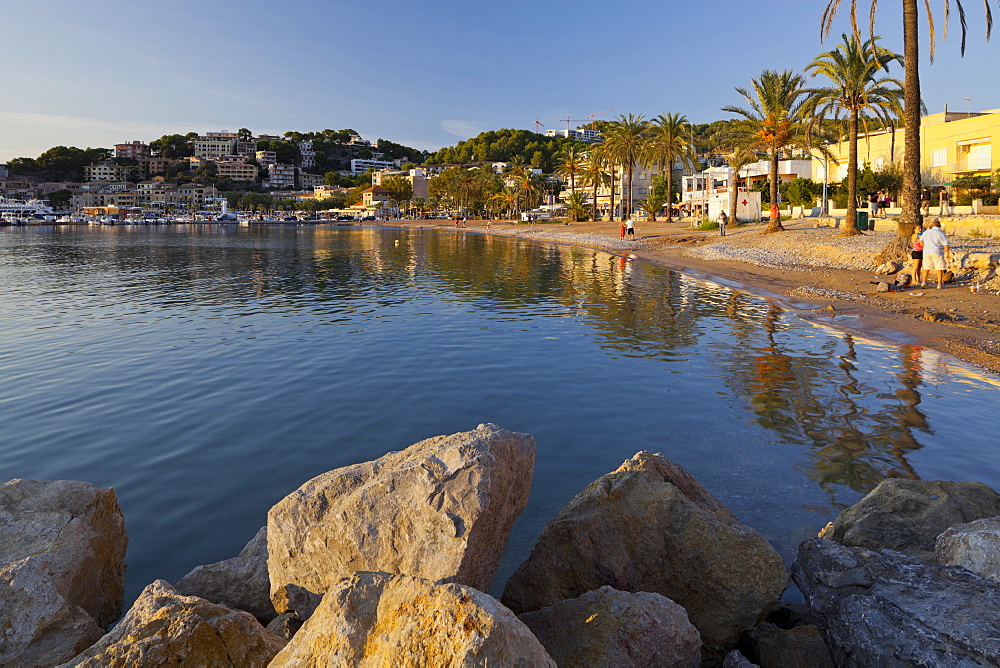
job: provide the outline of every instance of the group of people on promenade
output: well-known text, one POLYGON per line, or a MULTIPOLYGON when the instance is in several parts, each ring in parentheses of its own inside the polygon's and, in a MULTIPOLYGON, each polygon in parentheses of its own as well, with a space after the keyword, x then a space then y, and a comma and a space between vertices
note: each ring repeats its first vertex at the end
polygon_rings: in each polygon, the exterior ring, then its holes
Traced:
MULTIPOLYGON (((868 197, 870 214, 871 218, 878 218, 881 211, 882 218, 886 217, 886 210, 891 207, 893 202, 892 198, 883 191, 872 191, 868 197)), ((945 186, 940 186, 938 195, 940 207, 940 215, 951 215, 952 211, 950 194, 945 186)), ((923 215, 929 215, 932 199, 932 191, 925 185, 920 192, 920 204, 923 215)))
POLYGON ((947 235, 941 228, 939 219, 935 219, 929 228, 925 229, 918 223, 911 238, 911 258, 914 263, 913 274, 914 280, 920 279, 920 287, 926 287, 927 278, 930 271, 936 271, 937 288, 942 289, 944 282, 944 274, 951 259, 950 245, 947 235))

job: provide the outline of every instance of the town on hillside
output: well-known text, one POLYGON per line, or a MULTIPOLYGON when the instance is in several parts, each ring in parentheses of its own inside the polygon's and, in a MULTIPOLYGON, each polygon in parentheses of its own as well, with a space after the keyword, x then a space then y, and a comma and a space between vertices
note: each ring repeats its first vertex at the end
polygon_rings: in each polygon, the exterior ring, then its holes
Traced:
MULTIPOLYGON (((714 221, 721 211, 733 211, 736 222, 757 221, 769 214, 771 169, 778 175, 777 204, 785 215, 842 215, 846 211, 849 141, 789 145, 776 157, 764 151, 740 151, 727 141, 740 121, 721 121, 696 127, 677 115, 662 115, 651 123, 631 115, 541 133, 524 130, 494 130, 431 154, 380 139, 373 144, 352 130, 255 136, 247 129, 168 135, 149 142, 130 140, 106 149, 55 147, 35 158, 19 158, 0 166, 0 218, 9 223, 236 219, 236 213, 265 220, 368 220, 459 216, 535 220, 606 220, 623 216, 714 221), (660 138, 668 120, 686 122, 671 153, 660 138), (642 121, 631 154, 621 129, 642 121)), ((1000 110, 955 112, 947 111, 922 117, 922 177, 936 214, 996 214, 1000 169, 993 170, 992 145, 1000 140, 1000 110)), ((859 136, 857 188, 859 208, 892 216, 898 212, 904 128, 876 127, 859 136)))

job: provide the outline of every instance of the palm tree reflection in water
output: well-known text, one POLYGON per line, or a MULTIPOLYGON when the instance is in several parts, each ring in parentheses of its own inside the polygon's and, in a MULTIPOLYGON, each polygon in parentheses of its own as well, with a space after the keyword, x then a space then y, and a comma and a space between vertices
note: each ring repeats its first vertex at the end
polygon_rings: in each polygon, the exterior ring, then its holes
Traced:
MULTIPOLYGON (((831 350, 820 350, 814 355, 784 352, 780 338, 781 309, 772 305, 762 322, 767 341, 755 349, 750 342, 748 354, 737 359, 729 377, 732 381, 745 383, 745 389, 736 391, 746 396, 759 425, 780 435, 785 441, 806 446, 808 460, 796 467, 829 494, 831 504, 837 507, 846 506, 836 500, 837 490, 843 487, 864 494, 888 477, 918 478, 907 458, 908 453, 923 448, 913 433, 916 429, 931 434, 926 417, 918 408, 922 398, 918 389, 921 384, 920 347, 901 346, 903 370, 896 376, 901 386, 890 393, 880 393, 857 378, 857 357, 853 336, 843 335, 847 351, 838 356, 831 350)), ((740 297, 735 291, 725 311, 732 320, 741 320, 740 297)), ((753 328, 736 328, 737 336, 746 339, 753 328)))

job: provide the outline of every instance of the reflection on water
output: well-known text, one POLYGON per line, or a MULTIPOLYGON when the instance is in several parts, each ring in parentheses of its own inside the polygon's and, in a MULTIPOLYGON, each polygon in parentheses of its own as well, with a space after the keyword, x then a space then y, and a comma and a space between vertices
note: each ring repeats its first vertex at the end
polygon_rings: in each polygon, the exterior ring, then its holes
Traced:
POLYGON ((263 522, 266 509, 305 480, 325 470, 376 457, 429 436, 466 430, 485 420, 536 435, 539 448, 532 498, 513 532, 497 583, 526 555, 541 526, 581 488, 642 448, 663 453, 688 468, 744 521, 765 533, 784 555, 884 478, 977 479, 1000 488, 989 418, 1000 406, 996 379, 925 348, 879 344, 804 323, 765 300, 608 253, 468 233, 336 228, 188 228, 26 228, 0 231, 0 276, 6 291, 0 306, 0 421, 0 477, 80 478, 117 488, 131 534, 128 589, 134 594, 156 576, 174 581, 193 566, 232 556, 263 522))

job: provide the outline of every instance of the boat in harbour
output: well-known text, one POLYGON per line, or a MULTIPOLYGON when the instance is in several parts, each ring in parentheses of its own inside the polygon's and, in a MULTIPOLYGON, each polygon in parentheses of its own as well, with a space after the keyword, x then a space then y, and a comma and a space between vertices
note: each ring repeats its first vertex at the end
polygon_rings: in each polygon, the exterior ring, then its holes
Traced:
POLYGON ((37 224, 54 221, 56 217, 55 211, 43 201, 35 199, 24 201, 15 200, 0 196, 0 218, 10 224, 37 224))

